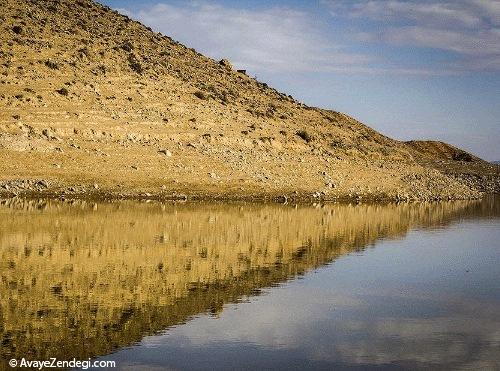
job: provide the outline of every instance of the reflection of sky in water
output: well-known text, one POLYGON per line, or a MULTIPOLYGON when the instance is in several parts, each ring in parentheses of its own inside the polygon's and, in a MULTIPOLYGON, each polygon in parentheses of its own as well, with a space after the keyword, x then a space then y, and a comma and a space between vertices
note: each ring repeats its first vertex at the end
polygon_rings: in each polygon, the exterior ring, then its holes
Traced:
POLYGON ((124 369, 180 368, 185 369, 255 368, 322 369, 380 368, 494 369, 500 365, 500 264, 500 222, 494 221, 470 221, 445 229, 412 231, 402 240, 380 242, 375 248, 340 258, 332 264, 309 273, 304 277, 275 288, 267 289, 265 295, 251 298, 247 302, 227 305, 217 317, 201 315, 184 325, 169 329, 164 335, 148 337, 135 346, 103 358, 115 360, 124 369))

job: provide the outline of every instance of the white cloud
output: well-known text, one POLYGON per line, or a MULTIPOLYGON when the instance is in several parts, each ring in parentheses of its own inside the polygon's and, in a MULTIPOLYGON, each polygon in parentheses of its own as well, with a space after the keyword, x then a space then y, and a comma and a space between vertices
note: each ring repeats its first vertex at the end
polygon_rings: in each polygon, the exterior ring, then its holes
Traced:
POLYGON ((357 21, 362 24, 368 21, 377 23, 376 31, 365 32, 359 32, 364 42, 376 42, 400 46, 410 46, 443 50, 457 54, 457 59, 446 66, 457 71, 476 71, 481 70, 498 71, 500 67, 500 0, 460 0, 448 1, 426 0, 421 1, 411 0, 404 1, 398 0, 359 0, 353 1, 337 0, 323 1, 329 6, 334 17, 346 17, 357 21))
POLYGON ((406 45, 410 44, 424 47, 428 47, 453 51, 462 54, 474 56, 479 56, 500 55, 500 30, 487 30, 466 35, 462 32, 443 29, 435 29, 418 26, 409 26, 407 27, 392 27, 387 29, 382 36, 384 40, 394 44, 406 45))
MULTIPOLYGON (((368 56, 344 51, 341 47, 325 37, 319 25, 306 13, 286 8, 278 8, 247 10, 225 7, 204 2, 187 2, 179 5, 161 3, 151 7, 143 8, 132 16, 151 27, 215 59, 228 58, 239 68, 244 68, 254 72, 263 71, 270 72, 298 72, 347 70, 352 67, 363 68, 371 60, 368 56)), ((131 11, 125 11, 129 16, 131 11)))
POLYGON ((135 14, 125 8, 120 11, 177 40, 215 59, 229 58, 237 68, 247 69, 252 74, 272 72, 336 72, 362 74, 447 75, 475 71, 500 71, 500 0, 326 0, 322 1, 332 13, 331 25, 323 24, 306 11, 300 11, 285 7, 241 9, 201 0, 142 6, 135 14), (450 52, 439 64, 420 59, 406 64, 388 53, 377 53, 363 48, 367 44, 387 46, 427 48, 450 52), (348 28, 339 29, 334 25, 342 18, 350 20, 348 28))
POLYGON ((481 13, 481 15, 488 19, 493 25, 500 26, 500 1, 496 0, 472 0, 471 3, 478 8, 481 13))
POLYGON ((350 15, 361 17, 369 17, 383 20, 388 19, 396 20, 401 19, 408 19, 416 21, 420 24, 433 25, 437 25, 441 26, 445 24, 449 26, 458 27, 477 27, 482 21, 480 16, 461 7, 458 2, 448 3, 450 2, 421 2, 399 1, 367 1, 365 2, 359 2, 355 3, 350 11, 350 15))

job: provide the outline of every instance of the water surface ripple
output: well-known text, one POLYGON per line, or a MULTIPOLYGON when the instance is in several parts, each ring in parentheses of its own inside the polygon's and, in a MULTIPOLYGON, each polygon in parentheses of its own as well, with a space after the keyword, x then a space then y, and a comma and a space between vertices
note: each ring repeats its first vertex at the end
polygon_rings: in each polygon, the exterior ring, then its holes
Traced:
POLYGON ((333 369, 499 369, 500 362, 500 264, 500 202, 496 200, 376 205, 333 205, 314 206, 199 203, 73 202, 10 199, 0 201, 0 367, 12 358, 45 359, 84 359, 99 357, 117 361, 119 369, 333 369))

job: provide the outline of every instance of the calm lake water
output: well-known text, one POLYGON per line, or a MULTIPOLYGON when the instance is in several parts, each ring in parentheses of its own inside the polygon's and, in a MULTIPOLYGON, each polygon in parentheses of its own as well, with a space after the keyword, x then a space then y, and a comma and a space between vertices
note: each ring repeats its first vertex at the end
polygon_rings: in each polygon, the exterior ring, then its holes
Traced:
POLYGON ((109 203, 0 200, 0 369, 8 369, 7 360, 24 357, 30 360, 88 358, 116 361, 119 370, 310 369, 340 370, 373 369, 500 370, 500 200, 491 198, 483 201, 377 205, 326 205, 320 206, 117 202, 109 203))

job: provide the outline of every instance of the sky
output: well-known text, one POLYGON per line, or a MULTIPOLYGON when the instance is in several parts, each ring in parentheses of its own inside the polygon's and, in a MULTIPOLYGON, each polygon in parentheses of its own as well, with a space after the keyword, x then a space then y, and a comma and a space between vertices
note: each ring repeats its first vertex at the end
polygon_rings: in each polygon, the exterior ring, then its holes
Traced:
POLYGON ((225 0, 99 0, 103 3, 216 60, 226 58, 237 68, 246 69, 248 74, 309 105, 344 112, 388 136, 401 140, 418 139, 441 140, 465 149, 487 160, 500 160, 500 0, 319 0, 315 1, 255 0, 251 1, 225 0))

